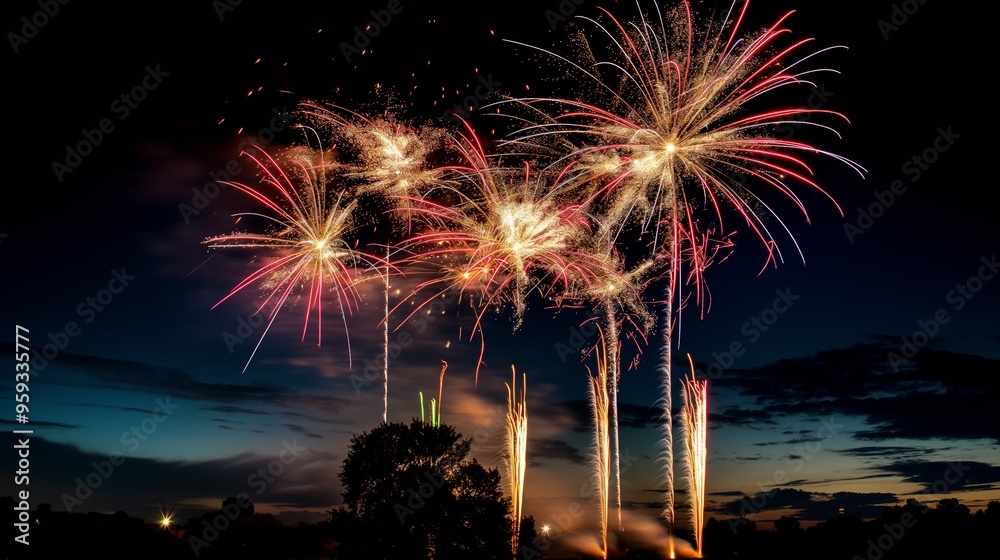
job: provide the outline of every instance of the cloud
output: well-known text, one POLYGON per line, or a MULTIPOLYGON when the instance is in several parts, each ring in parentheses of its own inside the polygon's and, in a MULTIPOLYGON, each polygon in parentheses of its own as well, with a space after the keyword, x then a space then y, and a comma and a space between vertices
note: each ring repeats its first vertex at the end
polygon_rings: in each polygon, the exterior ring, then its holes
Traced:
POLYGON ((861 458, 887 458, 910 457, 931 454, 936 450, 927 448, 906 446, 864 446, 831 451, 845 455, 861 458))
MULTIPOLYGON (((32 419, 30 425, 34 428, 43 427, 48 428, 71 429, 76 429, 82 427, 78 425, 52 421, 36 420, 32 419)), ((16 422, 6 419, 0 419, 0 425, 5 425, 14 427, 14 429, 23 429, 25 426, 16 422)))
POLYGON ((578 448, 574 447, 565 441, 554 439, 529 439, 529 447, 528 456, 534 461, 538 459, 553 459, 564 460, 576 464, 585 464, 587 459, 578 448))
MULTIPOLYGON (((541 413, 548 418, 572 418, 571 429, 577 432, 590 432, 593 426, 592 407, 588 400, 580 399, 578 400, 566 400, 552 403, 541 413)), ((657 406, 641 405, 623 401, 619 401, 618 406, 619 413, 618 417, 620 429, 632 429, 641 430, 658 427, 662 420, 662 409, 657 406)))
POLYGON ((714 427, 731 426, 740 426, 744 427, 757 428, 761 425, 773 425, 777 423, 773 418, 771 413, 762 409, 746 409, 738 407, 731 407, 715 413, 710 416, 709 421, 714 427))
POLYGON ((113 456, 83 451, 76 446, 54 442, 36 436, 31 439, 32 465, 32 497, 35 503, 50 503, 54 510, 64 510, 68 502, 74 511, 100 511, 111 513, 128 504, 129 513, 150 519, 155 517, 159 508, 181 504, 180 516, 197 516, 208 508, 217 507, 225 497, 244 492, 257 504, 258 511, 287 507, 328 509, 339 502, 339 485, 330 474, 338 471, 340 460, 334 455, 311 447, 303 441, 290 438, 269 448, 206 461, 179 461, 137 457, 127 454, 113 456))
MULTIPOLYGON (((301 413, 302 409, 313 410, 326 417, 335 416, 350 400, 342 398, 300 392, 268 381, 247 384, 202 382, 186 371, 125 360, 63 352, 58 357, 59 373, 47 370, 44 383, 82 389, 133 391, 217 404, 208 405, 203 409, 236 414, 261 414, 245 405, 271 405, 288 408, 301 413), (61 372, 74 372, 67 376, 61 372)), ((141 412, 147 414, 152 410, 112 405, 99 405, 84 403, 76 406, 101 406, 118 410, 141 412)), ((8 343, 0 343, 0 347, 9 347, 13 353, 13 346, 8 343)))
POLYGON ((724 410, 714 417, 720 424, 750 426, 770 423, 782 417, 835 415, 861 417, 870 427, 853 433, 855 440, 878 441, 894 439, 988 439, 1000 444, 1000 416, 994 413, 995 403, 1000 401, 1000 378, 994 374, 1000 369, 1000 360, 924 347, 901 367, 895 367, 889 357, 892 352, 898 352, 898 338, 881 337, 876 342, 859 344, 849 348, 826 350, 811 356, 783 360, 761 367, 729 372, 714 383, 733 391, 750 405, 724 410))
POLYGON ((919 461, 907 460, 874 467, 878 471, 899 476, 905 481, 922 485, 922 492, 940 494, 969 489, 978 489, 1000 482, 1000 467, 976 461, 919 461))
POLYGON ((895 494, 878 492, 874 493, 841 492, 831 493, 812 492, 795 488, 776 488, 766 492, 757 492, 753 496, 730 491, 713 493, 713 495, 730 496, 739 494, 740 498, 723 503, 716 511, 738 517, 751 516, 758 513, 770 511, 780 511, 786 515, 794 515, 803 520, 824 520, 838 516, 840 508, 852 514, 859 514, 863 517, 872 517, 880 514, 884 507, 894 505, 900 501, 895 494))

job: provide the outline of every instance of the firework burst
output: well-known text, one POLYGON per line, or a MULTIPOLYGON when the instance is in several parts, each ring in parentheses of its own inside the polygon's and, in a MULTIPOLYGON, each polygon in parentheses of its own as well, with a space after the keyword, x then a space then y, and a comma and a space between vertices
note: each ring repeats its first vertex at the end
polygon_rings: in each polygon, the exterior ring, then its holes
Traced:
POLYGON ((604 260, 579 248, 589 229, 587 217, 579 212, 579 206, 566 203, 552 190, 547 176, 534 176, 528 163, 520 170, 491 165, 478 139, 468 127, 467 132, 456 139, 457 150, 462 154, 462 164, 447 167, 449 184, 442 184, 423 198, 413 200, 414 217, 427 224, 425 230, 413 236, 401 245, 412 255, 406 264, 431 266, 431 278, 417 286, 417 291, 429 291, 432 295, 413 310, 414 314, 435 298, 450 290, 456 289, 476 308, 476 319, 469 337, 481 332, 482 317, 490 309, 501 309, 507 305, 513 306, 515 329, 522 324, 529 294, 535 293, 555 299, 568 290, 591 285, 608 266, 604 260))
POLYGON ((347 191, 336 187, 332 182, 336 175, 336 164, 328 163, 323 152, 304 148, 289 150, 280 161, 260 148, 256 148, 253 153, 243 153, 259 167, 261 186, 251 186, 236 182, 224 182, 250 197, 263 207, 263 212, 238 213, 236 222, 262 220, 265 225, 263 232, 240 231, 208 238, 202 242, 212 249, 231 248, 255 250, 264 262, 236 285, 214 308, 250 286, 257 285, 263 291, 263 300, 254 313, 267 312, 268 323, 245 367, 245 371, 281 309, 291 302, 302 303, 305 309, 302 337, 305 341, 310 324, 315 323, 317 346, 322 344, 323 301, 331 294, 347 331, 347 318, 359 306, 358 284, 367 279, 361 272, 374 269, 381 259, 353 249, 347 238, 353 227, 352 216, 356 203, 347 191))
POLYGON ((301 108, 302 114, 313 121, 317 127, 327 129, 332 137, 339 141, 342 149, 349 152, 351 164, 345 169, 345 176, 359 182, 360 194, 374 193, 388 199, 395 214, 404 217, 408 223, 412 213, 411 201, 422 196, 425 191, 441 182, 443 168, 430 163, 434 155, 443 149, 445 136, 443 130, 429 126, 413 126, 386 112, 381 117, 368 117, 338 106, 325 106, 314 103, 304 103, 301 108))
MULTIPOLYGON (((842 114, 827 109, 787 108, 747 114, 746 106, 760 97, 780 89, 810 84, 809 76, 825 69, 800 69, 806 61, 825 50, 803 52, 810 40, 801 40, 788 45, 778 45, 789 30, 783 27, 791 12, 757 35, 740 38, 741 24, 749 3, 731 9, 730 16, 704 32, 705 39, 696 38, 690 5, 685 0, 674 13, 662 14, 658 6, 652 18, 641 16, 638 23, 623 23, 604 9, 605 22, 582 17, 597 29, 596 35, 616 46, 607 60, 575 61, 545 50, 593 85, 599 101, 589 102, 549 98, 524 98, 510 102, 551 110, 532 113, 559 115, 517 133, 515 143, 529 143, 553 136, 576 138, 589 144, 566 157, 565 182, 591 182, 600 179, 589 200, 604 205, 611 220, 622 224, 634 217, 655 236, 654 250, 661 240, 660 226, 686 217, 685 206, 699 204, 713 210, 721 228, 723 205, 734 207, 775 258, 782 256, 766 223, 768 216, 785 225, 756 192, 733 177, 748 177, 787 196, 808 220, 807 208, 792 187, 792 182, 806 185, 829 197, 810 177, 813 172, 801 156, 821 153, 844 163, 861 173, 864 169, 848 159, 800 141, 774 137, 775 127, 788 123, 834 129, 820 121, 825 117, 847 121, 842 114)), ((601 52, 586 35, 584 53, 601 52)))

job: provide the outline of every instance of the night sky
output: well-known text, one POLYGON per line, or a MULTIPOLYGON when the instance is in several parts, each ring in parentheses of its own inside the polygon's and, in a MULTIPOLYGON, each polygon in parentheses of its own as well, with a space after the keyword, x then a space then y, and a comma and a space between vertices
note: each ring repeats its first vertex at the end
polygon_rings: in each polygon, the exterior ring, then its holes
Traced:
MULTIPOLYGON (((506 38, 567 52, 567 24, 558 17, 560 2, 457 3, 405 1, 360 54, 354 44, 356 31, 390 3, 205 2, 173 3, 68 3, 34 32, 21 30, 41 8, 34 2, 6 3, 2 20, 6 35, 5 196, 0 224, 5 368, 13 373, 15 324, 30 328, 30 346, 50 353, 31 362, 31 502, 76 511, 125 511, 151 521, 167 510, 184 518, 202 513, 241 491, 285 522, 318 521, 342 501, 337 476, 351 436, 382 421, 380 288, 364 287, 365 304, 348 322, 353 367, 349 369, 345 330, 331 310, 319 348, 313 330, 301 341, 302 307, 283 311, 243 373, 263 328, 252 315, 261 300, 249 291, 211 309, 250 269, 252 253, 208 251, 201 240, 233 229, 233 214, 251 206, 240 193, 209 184, 223 172, 250 182, 254 170, 238 153, 251 140, 277 148, 298 139, 281 118, 303 100, 324 101, 363 111, 393 103, 402 116, 452 127, 444 112, 488 83, 498 94, 535 95, 550 86, 549 66, 506 38), (86 153, 77 160, 66 150, 83 142, 86 153), (140 100, 121 97, 142 84, 140 100), (95 475, 113 457, 113 472, 95 475)), ((806 257, 803 264, 790 237, 779 238, 785 262, 766 267, 766 250, 748 231, 737 231, 733 255, 706 273, 713 303, 703 317, 694 306, 684 309, 674 377, 687 371, 687 352, 710 383, 709 517, 748 516, 762 522, 792 513, 807 523, 835 516, 839 508, 868 517, 911 497, 927 502, 956 497, 974 511, 1000 496, 1000 380, 998 222, 991 202, 993 161, 975 144, 990 115, 977 45, 985 18, 969 1, 902 3, 893 25, 893 2, 797 2, 782 0, 752 4, 745 29, 757 30, 793 8, 788 25, 796 38, 815 37, 817 47, 846 45, 817 57, 818 87, 784 91, 778 101, 792 107, 819 105, 848 115, 840 137, 803 128, 786 131, 858 162, 869 171, 864 179, 830 159, 814 158, 816 178, 845 211, 817 193, 805 193, 811 224, 788 201, 772 198, 806 257)), ((441 359, 449 361, 442 419, 475 440, 472 454, 487 466, 498 466, 509 366, 527 374, 530 446, 524 512, 549 522, 581 502, 586 512, 573 526, 593 526, 597 517, 582 489, 591 475, 586 369, 578 350, 597 341, 583 314, 531 298, 522 328, 513 332, 510 314, 487 316, 483 367, 475 387, 479 341, 457 338, 469 315, 452 307, 389 334, 402 343, 390 364, 389 420, 406 423, 419 414, 418 391, 436 392, 441 359)), ((655 519, 662 494, 658 360, 663 345, 659 329, 645 342, 639 367, 624 374, 621 385, 623 495, 632 516, 655 519)), ((630 18, 635 4, 563 0, 563 10, 593 17, 599 5, 630 18)), ((14 376, 0 386, 1 425, 15 430, 14 376)), ((472 120, 487 139, 492 121, 474 113, 472 120)), ((13 477, 4 475, 0 495, 14 493, 13 477)), ((695 3, 699 15, 729 6, 695 3)))

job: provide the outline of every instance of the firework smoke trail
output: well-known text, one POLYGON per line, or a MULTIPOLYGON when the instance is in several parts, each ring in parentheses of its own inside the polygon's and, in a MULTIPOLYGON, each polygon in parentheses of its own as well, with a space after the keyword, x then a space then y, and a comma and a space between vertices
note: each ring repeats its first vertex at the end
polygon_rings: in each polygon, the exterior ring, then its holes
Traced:
POLYGON ((512 364, 512 384, 506 384, 508 395, 508 401, 506 442, 507 446, 506 458, 514 521, 514 526, 512 547, 515 555, 517 554, 517 544, 519 539, 522 510, 524 483, 526 469, 527 437, 528 421, 526 405, 526 374, 523 374, 521 391, 518 395, 516 384, 516 371, 512 364))
POLYGON ((604 559, 608 554, 609 498, 609 485, 611 474, 610 441, 608 430, 609 422, 609 389, 610 385, 608 359, 605 344, 606 338, 602 331, 600 340, 594 348, 597 365, 597 376, 592 375, 588 366, 588 374, 590 382, 590 397, 594 421, 595 465, 595 480, 598 502, 601 532, 602 552, 604 559))
POLYGON ((443 384, 448 364, 445 360, 441 360, 442 366, 439 377, 439 389, 437 405, 437 424, 440 425, 441 421, 441 411, 443 400, 443 384))
POLYGON ((707 415, 708 407, 707 380, 695 380, 694 375, 694 367, 690 355, 688 357, 692 371, 691 376, 681 380, 685 401, 681 412, 684 424, 688 486, 691 503, 691 521, 695 536, 697 556, 702 558, 704 518, 706 470, 707 458, 707 434, 708 428, 707 415))
POLYGON ((388 390, 388 366, 389 356, 388 347, 389 303, 389 269, 390 247, 386 246, 386 262, 384 278, 384 312, 383 337, 383 383, 384 387, 383 404, 383 424, 387 424, 388 390))
POLYGON ((338 311, 344 324, 350 366, 350 339, 347 335, 347 317, 359 304, 358 283, 367 279, 357 274, 359 265, 372 271, 381 262, 379 258, 354 250, 345 238, 352 230, 352 215, 357 203, 346 189, 336 189, 330 182, 336 167, 326 162, 322 151, 303 148, 288 150, 283 164, 261 148, 253 147, 259 156, 244 152, 260 169, 262 186, 253 187, 237 182, 222 182, 246 194, 265 208, 268 213, 240 213, 237 221, 261 219, 269 224, 264 233, 238 232, 208 238, 202 242, 213 248, 234 248, 253 249, 274 255, 234 287, 213 309, 251 285, 259 284, 266 295, 255 314, 270 306, 267 325, 244 368, 245 372, 281 309, 292 299, 298 300, 305 290, 305 314, 302 336, 304 342, 313 314, 316 322, 317 346, 322 344, 322 305, 328 290, 335 294, 338 311))
POLYGON ((611 467, 613 472, 617 514, 618 530, 623 532, 622 519, 620 458, 620 439, 618 419, 618 389, 620 378, 620 345, 617 321, 617 314, 612 302, 607 299, 604 303, 604 310, 605 326, 607 330, 605 338, 607 351, 606 359, 610 397, 611 441, 613 458, 611 467))
MULTIPOLYGON (((568 301, 592 305, 603 326, 602 337, 608 356, 610 411, 611 462, 619 531, 623 531, 620 461, 620 438, 618 418, 618 389, 622 369, 621 358, 622 330, 619 325, 632 327, 629 334, 633 339, 644 338, 655 322, 641 296, 648 283, 656 280, 656 259, 650 259, 640 263, 628 270, 613 244, 607 242, 608 237, 600 234, 600 230, 580 249, 593 256, 596 261, 604 263, 601 269, 594 271, 594 279, 565 291, 561 295, 564 302, 568 301)), ((641 345, 637 344, 637 348, 641 353, 641 345)))

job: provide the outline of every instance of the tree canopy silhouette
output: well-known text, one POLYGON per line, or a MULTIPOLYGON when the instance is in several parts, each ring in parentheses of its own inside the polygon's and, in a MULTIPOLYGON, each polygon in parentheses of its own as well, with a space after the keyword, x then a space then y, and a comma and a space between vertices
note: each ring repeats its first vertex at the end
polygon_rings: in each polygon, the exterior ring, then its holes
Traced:
POLYGON ((336 558, 433 559, 439 560, 480 558, 485 559, 511 559, 512 526, 509 501, 502 493, 499 471, 486 469, 475 460, 466 460, 472 439, 465 439, 449 425, 437 427, 414 420, 410 425, 399 423, 382 424, 371 431, 353 437, 339 476, 343 489, 344 507, 331 511, 331 524, 338 543, 336 558))

